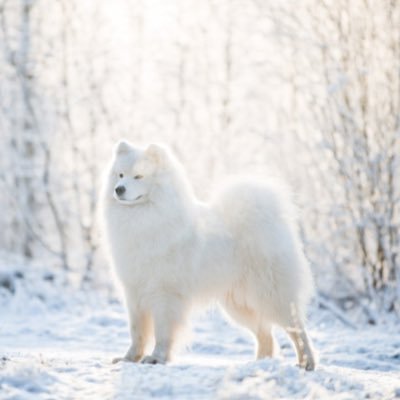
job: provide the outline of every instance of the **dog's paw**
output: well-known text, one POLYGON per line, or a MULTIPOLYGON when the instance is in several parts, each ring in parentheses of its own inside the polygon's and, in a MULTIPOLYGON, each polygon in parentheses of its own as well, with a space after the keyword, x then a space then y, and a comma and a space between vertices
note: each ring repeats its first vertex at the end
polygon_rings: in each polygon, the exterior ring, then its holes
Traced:
POLYGON ((305 365, 305 367, 304 367, 306 371, 314 371, 316 367, 316 364, 314 360, 308 360, 305 365))
POLYGON ((123 356, 125 357, 117 357, 113 359, 112 360, 112 364, 116 364, 120 362, 136 362, 137 360, 129 358, 130 357, 123 356))
POLYGON ((112 359, 112 364, 116 364, 124 360, 124 357, 117 357, 112 359))
POLYGON ((314 359, 310 358, 312 359, 305 359, 302 363, 298 365, 299 367, 304 369, 307 371, 314 371, 316 367, 316 363, 314 359))
POLYGON ((155 356, 151 355, 147 356, 145 356, 141 361, 141 363, 146 364, 165 364, 166 361, 165 360, 155 356))

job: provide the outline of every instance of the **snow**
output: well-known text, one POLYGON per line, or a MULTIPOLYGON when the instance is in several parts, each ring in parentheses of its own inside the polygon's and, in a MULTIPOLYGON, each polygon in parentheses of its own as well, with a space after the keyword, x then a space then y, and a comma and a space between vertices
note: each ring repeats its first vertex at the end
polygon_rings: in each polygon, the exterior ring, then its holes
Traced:
POLYGON ((294 352, 283 332, 276 332, 282 352, 277 358, 253 361, 253 339, 244 331, 226 321, 216 308, 194 317, 190 345, 182 350, 170 365, 147 365, 127 363, 111 364, 112 358, 123 354, 129 345, 129 337, 125 310, 110 290, 89 288, 81 289, 65 284, 63 274, 53 275, 44 268, 32 266, 23 269, 23 277, 19 272, 23 266, 10 267, 2 263, 0 267, 2 277, 12 281, 13 291, 0 285, 0 399, 217 399, 327 399, 400 398, 400 328, 394 321, 381 326, 364 326, 354 329, 344 325, 329 312, 312 305, 310 319, 310 333, 319 352, 320 362, 316 372, 305 372, 295 366, 294 352))

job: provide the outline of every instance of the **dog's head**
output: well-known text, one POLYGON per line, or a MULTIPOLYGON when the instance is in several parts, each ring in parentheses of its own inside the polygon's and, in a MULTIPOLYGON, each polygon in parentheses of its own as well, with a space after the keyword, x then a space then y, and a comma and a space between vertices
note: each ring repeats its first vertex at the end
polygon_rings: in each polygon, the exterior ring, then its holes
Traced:
POLYGON ((107 196, 122 205, 131 206, 145 203, 149 201, 159 176, 167 173, 169 162, 169 152, 164 146, 157 144, 151 144, 145 149, 134 147, 126 141, 119 141, 115 147, 113 160, 109 174, 107 192, 107 196))

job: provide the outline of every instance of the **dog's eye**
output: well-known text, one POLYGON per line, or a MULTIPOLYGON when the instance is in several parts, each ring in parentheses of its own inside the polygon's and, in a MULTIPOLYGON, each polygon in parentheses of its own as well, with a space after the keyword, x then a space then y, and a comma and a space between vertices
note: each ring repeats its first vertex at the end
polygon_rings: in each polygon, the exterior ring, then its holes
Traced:
POLYGON ((133 178, 136 179, 141 179, 144 177, 141 175, 137 175, 133 178))
POLYGON ((123 178, 124 175, 122 174, 124 173, 120 173, 119 176, 121 178, 123 178))

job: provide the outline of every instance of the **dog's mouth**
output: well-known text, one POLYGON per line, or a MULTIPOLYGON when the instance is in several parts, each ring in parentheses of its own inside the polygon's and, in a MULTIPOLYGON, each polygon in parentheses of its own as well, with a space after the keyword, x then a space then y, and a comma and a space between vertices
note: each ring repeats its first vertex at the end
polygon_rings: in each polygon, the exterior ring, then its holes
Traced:
POLYGON ((136 199, 130 200, 126 199, 115 194, 114 195, 114 199, 120 204, 128 206, 130 205, 134 205, 140 203, 142 203, 144 199, 144 195, 140 195, 135 198, 136 199))

